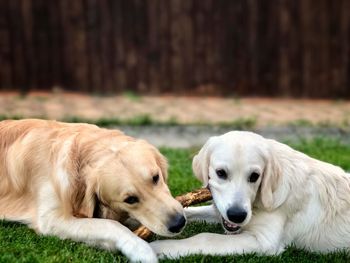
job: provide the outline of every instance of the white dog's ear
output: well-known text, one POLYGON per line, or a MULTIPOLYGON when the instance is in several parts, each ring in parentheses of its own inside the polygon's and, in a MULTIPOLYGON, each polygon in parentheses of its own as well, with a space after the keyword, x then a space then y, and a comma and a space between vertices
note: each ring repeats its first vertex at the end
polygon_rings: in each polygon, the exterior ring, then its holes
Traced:
POLYGON ((214 142, 217 137, 211 137, 205 144, 201 149, 197 155, 193 157, 192 167, 194 174, 199 180, 203 182, 203 186, 207 187, 209 178, 209 173, 210 157, 212 149, 212 146, 214 142))
POLYGON ((281 167, 278 161, 274 155, 270 153, 266 160, 266 164, 261 183, 260 190, 261 201, 264 208, 270 211, 276 208, 280 203, 275 193, 277 189, 280 184, 282 173, 281 167))

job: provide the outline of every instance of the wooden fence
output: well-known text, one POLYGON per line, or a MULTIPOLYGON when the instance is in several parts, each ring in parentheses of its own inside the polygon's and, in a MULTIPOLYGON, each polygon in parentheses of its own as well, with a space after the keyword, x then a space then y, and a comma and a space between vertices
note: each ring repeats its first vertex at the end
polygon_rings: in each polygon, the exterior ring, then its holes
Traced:
POLYGON ((19 90, 26 92, 33 89, 49 90, 56 86, 69 90, 105 94, 115 93, 127 90, 148 93, 202 94, 313 97, 350 97, 350 0, 344 0, 66 0, 0 0, 0 90, 19 90))

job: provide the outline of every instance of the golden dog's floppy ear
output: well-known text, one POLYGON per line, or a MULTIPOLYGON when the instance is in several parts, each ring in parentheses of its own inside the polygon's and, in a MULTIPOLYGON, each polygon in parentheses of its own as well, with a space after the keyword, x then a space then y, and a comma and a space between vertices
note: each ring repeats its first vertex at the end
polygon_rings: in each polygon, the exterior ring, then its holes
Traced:
POLYGON ((278 200, 276 200, 276 196, 275 192, 277 189, 280 183, 282 175, 282 171, 279 163, 275 156, 271 152, 270 151, 266 160, 266 165, 263 174, 260 190, 261 201, 264 208, 270 211, 276 208, 279 204, 278 200))
POLYGON ((75 184, 72 188, 71 199, 73 211, 74 216, 79 217, 85 217, 92 218, 93 216, 96 204, 96 194, 97 190, 95 181, 90 179, 85 176, 80 175, 76 180, 75 184))
POLYGON ((157 165, 160 167, 163 178, 165 182, 167 182, 168 176, 168 164, 167 159, 157 150, 159 149, 155 149, 155 153, 157 165))
POLYGON ((197 155, 193 157, 192 167, 194 174, 199 180, 203 182, 203 186, 207 187, 209 178, 209 173, 210 157, 214 141, 215 141, 216 137, 211 137, 205 144, 201 149, 197 155))
POLYGON ((87 151, 87 149, 80 148, 76 140, 72 146, 70 156, 70 160, 67 165, 67 168, 70 172, 70 188, 69 192, 67 196, 69 200, 68 202, 71 206, 71 212, 74 216, 79 217, 86 217, 91 218, 93 216, 95 205, 96 200, 95 195, 97 191, 96 187, 97 183, 96 178, 90 175, 94 174, 91 167, 88 163, 88 158, 82 158, 88 156, 87 152, 82 153, 82 150, 87 151))

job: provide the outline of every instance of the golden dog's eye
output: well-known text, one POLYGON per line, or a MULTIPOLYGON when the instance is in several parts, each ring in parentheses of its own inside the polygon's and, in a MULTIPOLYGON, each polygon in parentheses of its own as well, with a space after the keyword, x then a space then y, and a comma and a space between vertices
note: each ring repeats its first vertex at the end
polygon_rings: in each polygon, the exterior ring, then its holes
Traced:
POLYGON ((249 180, 249 182, 252 183, 256 182, 258 179, 260 175, 258 173, 254 172, 250 175, 249 180))
POLYGON ((158 183, 159 179, 159 175, 158 174, 152 177, 153 183, 154 184, 156 185, 158 183))
POLYGON ((139 201, 138 197, 134 196, 131 196, 127 197, 124 201, 125 203, 132 204, 138 203, 139 201))
POLYGON ((225 180, 227 179, 227 175, 226 171, 222 169, 218 169, 217 171, 216 169, 216 173, 219 178, 225 180))

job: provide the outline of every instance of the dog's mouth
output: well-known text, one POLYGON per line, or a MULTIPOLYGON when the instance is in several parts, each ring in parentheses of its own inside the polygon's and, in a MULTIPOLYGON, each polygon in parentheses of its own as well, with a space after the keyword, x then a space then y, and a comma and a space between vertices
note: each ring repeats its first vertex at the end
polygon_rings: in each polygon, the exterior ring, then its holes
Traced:
MULTIPOLYGON (((241 231, 241 227, 239 225, 228 221, 221 216, 221 219, 222 225, 224 229, 226 234, 239 234, 241 231)), ((216 209, 218 214, 220 214, 220 213, 217 207, 215 202, 213 202, 214 206, 216 209)))
POLYGON ((226 220, 222 217, 222 222, 223 228, 224 228, 226 233, 229 234, 236 234, 240 233, 241 229, 242 228, 238 225, 234 223, 230 222, 226 220))

